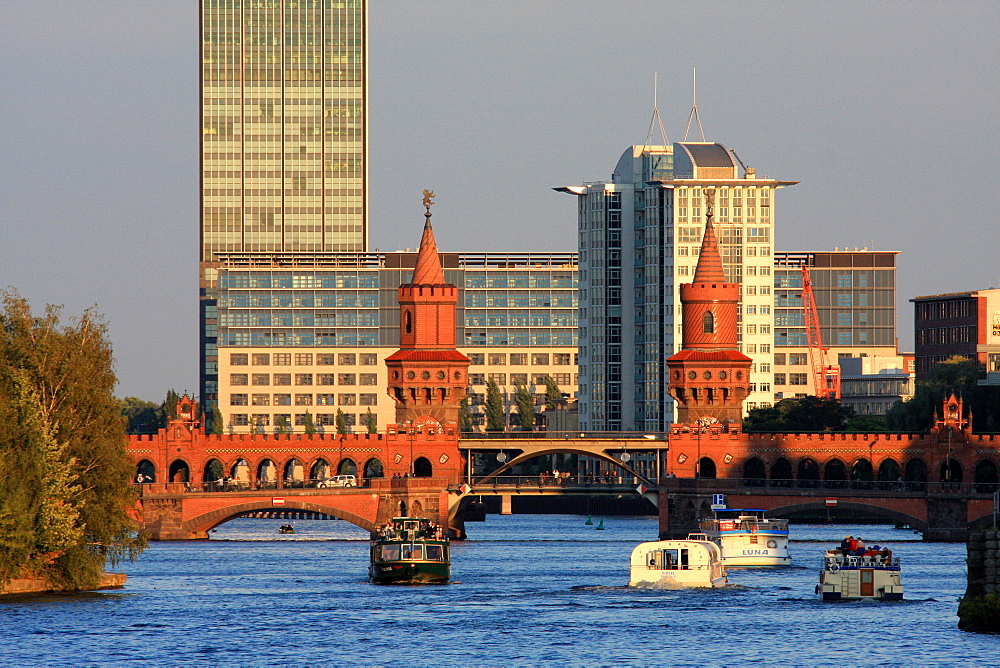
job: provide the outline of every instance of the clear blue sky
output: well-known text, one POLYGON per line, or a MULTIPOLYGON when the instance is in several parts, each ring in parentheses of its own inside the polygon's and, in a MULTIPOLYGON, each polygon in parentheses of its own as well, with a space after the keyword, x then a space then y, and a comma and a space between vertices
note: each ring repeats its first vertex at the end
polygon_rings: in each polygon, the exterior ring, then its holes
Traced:
MULTIPOLYGON (((498 2, 378 0, 370 11, 371 247, 386 250, 417 246, 422 223, 421 190, 436 190, 435 231, 443 251, 575 250, 575 202, 550 187, 607 179, 624 147, 644 141, 652 112, 652 72, 659 71, 659 106, 670 141, 680 140, 691 106, 691 67, 698 67, 698 103, 707 137, 733 148, 761 174, 802 182, 778 193, 776 250, 832 250, 836 245, 898 251, 900 346, 912 349, 912 296, 1000 286, 997 140, 1000 135, 1000 2, 498 2)), ((120 394, 160 401, 168 389, 197 391, 198 92, 198 10, 193 0, 147 2, 114 0, 0 1, 0 43, 5 44, 0 96, 0 287, 14 286, 40 311, 46 303, 64 304, 67 317, 95 304, 111 324, 120 394)))

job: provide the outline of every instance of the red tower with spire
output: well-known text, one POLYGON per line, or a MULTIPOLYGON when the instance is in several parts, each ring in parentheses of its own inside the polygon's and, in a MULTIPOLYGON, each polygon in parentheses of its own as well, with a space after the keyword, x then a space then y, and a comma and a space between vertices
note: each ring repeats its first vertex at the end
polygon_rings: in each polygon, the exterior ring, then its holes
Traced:
POLYGON ((683 424, 702 423, 741 423, 743 410, 742 405, 749 392, 749 379, 752 360, 739 351, 737 328, 739 284, 727 283, 712 222, 714 191, 705 192, 706 204, 706 226, 693 283, 679 286, 682 309, 682 349, 667 360, 670 393, 678 403, 678 422, 683 424))
POLYGON ((446 283, 431 224, 433 192, 425 190, 423 202, 426 208, 423 233, 411 282, 399 286, 398 297, 400 308, 400 349, 386 358, 389 380, 388 391, 396 403, 396 423, 402 425, 429 416, 441 424, 458 422, 461 401, 467 396, 469 358, 456 349, 456 313, 458 290, 456 286, 446 283))

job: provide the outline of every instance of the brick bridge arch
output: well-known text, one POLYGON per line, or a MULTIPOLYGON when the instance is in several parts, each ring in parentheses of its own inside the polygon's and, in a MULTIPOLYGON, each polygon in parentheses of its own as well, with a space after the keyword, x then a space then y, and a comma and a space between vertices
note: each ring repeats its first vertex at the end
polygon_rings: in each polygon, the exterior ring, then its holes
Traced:
POLYGON ((285 510, 314 512, 333 516, 357 526, 367 531, 371 531, 375 526, 375 522, 345 510, 328 505, 297 500, 292 497, 286 497, 285 503, 279 507, 274 505, 269 498, 245 502, 217 509, 192 518, 184 522, 180 527, 185 531, 195 534, 207 534, 211 529, 246 513, 265 510, 285 510))
MULTIPOLYGON (((921 518, 900 510, 880 505, 870 503, 846 501, 840 498, 836 507, 842 510, 861 512, 878 517, 905 524, 922 532, 927 531, 928 525, 926 518, 921 518)), ((779 506, 768 510, 768 516, 775 517, 785 517, 791 514, 807 512, 823 511, 828 509, 825 503, 825 499, 819 499, 815 501, 779 506)))

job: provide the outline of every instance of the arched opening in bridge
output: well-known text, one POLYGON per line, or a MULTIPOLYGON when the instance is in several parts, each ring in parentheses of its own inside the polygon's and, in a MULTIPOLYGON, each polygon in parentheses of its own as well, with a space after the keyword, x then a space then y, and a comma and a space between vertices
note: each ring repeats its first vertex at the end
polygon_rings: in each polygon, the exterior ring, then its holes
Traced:
POLYGON ((771 464, 770 482, 771 486, 780 487, 790 487, 792 484, 793 473, 791 464, 789 460, 783 457, 779 457, 771 464))
POLYGON ((376 458, 371 458, 364 464, 364 476, 366 479, 373 478, 380 478, 384 477, 384 468, 382 462, 376 458))
POLYGON ((752 457, 746 461, 743 467, 743 476, 742 485, 750 487, 763 487, 766 483, 766 471, 764 462, 759 457, 752 457))
POLYGON ((963 478, 963 473, 961 463, 953 457, 949 457, 941 464, 940 471, 940 481, 947 483, 961 483, 963 478))
POLYGON ((991 493, 996 491, 1000 485, 1000 478, 997 466, 992 460, 984 459, 977 464, 975 469, 974 476, 975 491, 978 493, 991 493))
POLYGON ((188 465, 184 460, 178 459, 170 464, 168 478, 171 483, 186 483, 190 481, 190 473, 188 465))
POLYGON ((901 479, 901 470, 898 463, 894 460, 890 458, 883 461, 879 467, 877 477, 879 489, 885 490, 894 488, 900 484, 901 479))
POLYGON ((826 487, 839 488, 846 488, 847 472, 845 464, 841 460, 834 458, 825 465, 824 470, 824 479, 826 487))
POLYGON ((871 462, 864 458, 859 458, 853 464, 851 470, 851 480, 855 488, 863 488, 867 489, 871 487, 870 483, 873 482, 874 474, 871 462))
POLYGON ((273 460, 267 458, 260 462, 257 469, 257 475, 258 489, 272 489, 277 487, 277 468, 273 460))
POLYGON ((209 491, 214 491, 218 486, 222 484, 224 476, 224 468, 222 463, 218 458, 214 458, 206 462, 203 471, 203 481, 209 491))
POLYGON ((904 478, 907 488, 912 491, 922 491, 926 489, 926 484, 928 477, 928 471, 925 462, 919 458, 914 458, 906 463, 904 478))
POLYGON ((806 458, 799 461, 797 473, 797 484, 799 488, 819 487, 820 471, 819 466, 816 461, 810 458, 806 458))
POLYGON ((357 465, 351 458, 341 460, 339 464, 338 469, 338 475, 357 475, 357 465))
POLYGON ((698 463, 697 472, 697 478, 707 478, 712 479, 716 478, 716 466, 714 462, 711 458, 706 456, 701 458, 698 463))
POLYGON ((298 459, 294 458, 286 463, 284 467, 283 478, 285 486, 295 488, 302 487, 304 482, 304 469, 302 464, 298 459))
POLYGON ((431 462, 425 457, 418 457, 413 464, 413 477, 432 477, 433 473, 433 468, 431 462))
POLYGON ((328 462, 325 459, 321 458, 316 460, 310 468, 310 472, 309 477, 310 481, 316 481, 323 480, 330 477, 330 467, 328 462))
POLYGON ((248 462, 244 459, 240 458, 231 466, 230 472, 230 476, 233 482, 240 485, 248 485, 250 481, 250 467, 248 462))
POLYGON ((149 483, 155 482, 156 478, 156 470, 154 464, 148 460, 143 459, 137 464, 136 471, 136 482, 149 483))

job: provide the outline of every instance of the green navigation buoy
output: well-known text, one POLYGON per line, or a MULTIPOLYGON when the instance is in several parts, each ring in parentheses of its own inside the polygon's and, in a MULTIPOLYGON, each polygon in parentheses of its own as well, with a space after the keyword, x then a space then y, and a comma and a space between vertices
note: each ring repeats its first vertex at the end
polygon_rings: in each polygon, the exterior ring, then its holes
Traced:
POLYGON ((605 530, 604 524, 603 521, 603 517, 599 522, 598 526, 595 528, 598 530, 605 530))
POLYGON ((593 525, 592 516, 590 515, 588 515, 585 525, 593 525))

